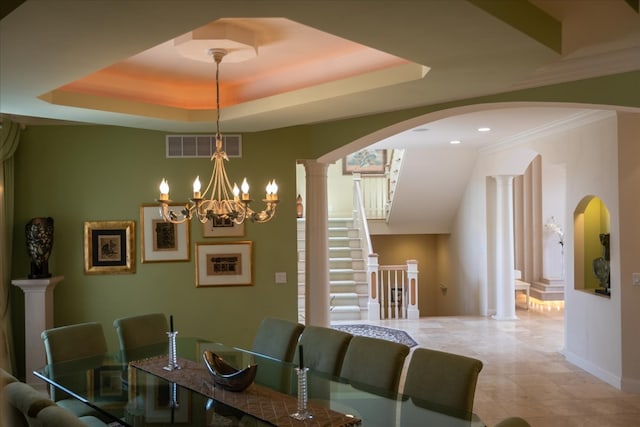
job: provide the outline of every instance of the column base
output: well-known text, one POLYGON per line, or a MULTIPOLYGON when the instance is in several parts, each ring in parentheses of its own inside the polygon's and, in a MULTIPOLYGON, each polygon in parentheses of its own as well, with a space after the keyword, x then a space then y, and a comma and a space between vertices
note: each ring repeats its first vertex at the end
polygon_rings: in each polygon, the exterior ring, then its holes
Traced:
POLYGON ((495 320, 501 320, 499 321, 506 320, 519 320, 519 318, 518 317, 514 315, 512 316, 504 316, 492 315, 491 318, 495 320))

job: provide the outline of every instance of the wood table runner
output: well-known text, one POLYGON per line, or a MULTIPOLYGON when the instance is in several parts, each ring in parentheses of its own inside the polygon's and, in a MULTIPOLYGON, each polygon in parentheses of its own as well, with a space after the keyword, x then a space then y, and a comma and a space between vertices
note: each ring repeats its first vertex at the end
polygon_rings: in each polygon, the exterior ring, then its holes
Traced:
POLYGON ((300 421, 289 416, 297 411, 297 398, 254 383, 242 392, 233 392, 214 387, 212 379, 204 364, 200 364, 190 360, 178 358, 179 370, 169 371, 162 368, 167 365, 167 356, 162 356, 131 362, 132 366, 196 392, 255 417, 279 427, 298 427, 302 426, 325 427, 344 427, 360 425, 361 420, 318 405, 308 404, 308 409, 313 415, 312 420, 300 421))

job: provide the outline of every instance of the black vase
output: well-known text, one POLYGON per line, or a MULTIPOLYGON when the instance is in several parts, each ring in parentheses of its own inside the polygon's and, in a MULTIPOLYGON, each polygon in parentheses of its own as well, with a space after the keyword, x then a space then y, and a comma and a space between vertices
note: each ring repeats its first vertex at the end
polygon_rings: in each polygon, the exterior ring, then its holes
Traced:
POLYGON ((48 260, 52 249, 53 243, 54 223, 53 218, 49 217, 44 218, 34 218, 29 221, 25 227, 27 252, 31 259, 31 269, 28 278, 32 279, 49 278, 51 275, 48 270, 48 260))

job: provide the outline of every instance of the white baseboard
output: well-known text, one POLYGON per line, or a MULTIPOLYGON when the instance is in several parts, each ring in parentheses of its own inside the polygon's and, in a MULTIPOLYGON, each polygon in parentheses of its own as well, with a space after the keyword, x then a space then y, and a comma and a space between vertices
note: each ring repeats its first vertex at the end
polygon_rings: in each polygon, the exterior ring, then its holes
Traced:
POLYGON ((620 377, 615 375, 610 372, 606 371, 589 361, 584 359, 577 355, 565 349, 561 352, 569 362, 577 366, 612 386, 619 390, 622 390, 622 381, 620 377))

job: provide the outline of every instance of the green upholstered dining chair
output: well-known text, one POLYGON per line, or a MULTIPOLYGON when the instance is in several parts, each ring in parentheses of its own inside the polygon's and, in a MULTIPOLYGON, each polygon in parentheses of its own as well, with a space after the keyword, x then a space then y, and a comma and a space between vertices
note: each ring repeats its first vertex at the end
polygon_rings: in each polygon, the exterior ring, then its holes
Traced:
POLYGON ((298 339, 304 328, 302 324, 282 319, 267 317, 262 320, 254 337, 252 347, 252 351, 283 361, 292 362, 296 350, 298 339))
POLYGON ((465 413, 472 413, 473 403, 478 376, 483 366, 480 360, 456 354, 424 348, 418 348, 413 351, 407 370, 403 393, 404 394, 424 403, 433 404, 465 413))
MULTIPOLYGON (((332 376, 339 376, 346 351, 353 335, 346 332, 319 326, 307 325, 302 332, 298 341, 299 346, 302 346, 305 366, 314 371, 328 374, 332 376)), ((299 347, 297 347, 294 356, 294 361, 299 360, 299 347)))
MULTIPOLYGON (((62 362, 79 361, 86 366, 87 371, 100 367, 107 352, 107 345, 102 325, 96 322, 87 322, 44 330, 41 334, 43 341, 48 365, 57 364, 62 362)), ((91 415, 96 412, 90 407, 60 390, 50 387, 51 399, 77 416, 91 415)), ((74 378, 69 378, 69 381, 75 381, 80 389, 87 386, 87 378, 85 374, 74 378)), ((48 375, 55 376, 56 372, 52 371, 48 375)), ((46 369, 55 369, 49 365, 46 369)))
POLYGON ((353 336, 348 345, 340 372, 341 377, 357 387, 371 387, 370 391, 394 394, 397 393, 399 383, 405 360, 410 350, 406 345, 378 338, 361 336, 353 336))
MULTIPOLYGON (((304 328, 302 324, 278 318, 268 317, 262 320, 255 335, 251 350, 256 353, 281 361, 292 362, 294 354, 296 350, 298 339, 304 328)), ((256 381, 260 383, 282 392, 289 393, 292 391, 292 385, 291 370, 284 367, 280 364, 266 361, 258 362, 259 366, 256 376, 256 381)))
POLYGON ((169 326, 165 314, 161 313, 151 313, 121 318, 114 320, 113 324, 119 341, 120 351, 120 356, 124 362, 128 362, 160 354, 166 353, 168 348, 168 336, 169 326))
POLYGON ((494 426, 497 427, 530 427, 530 425, 527 421, 520 417, 509 417, 499 422, 494 426))

